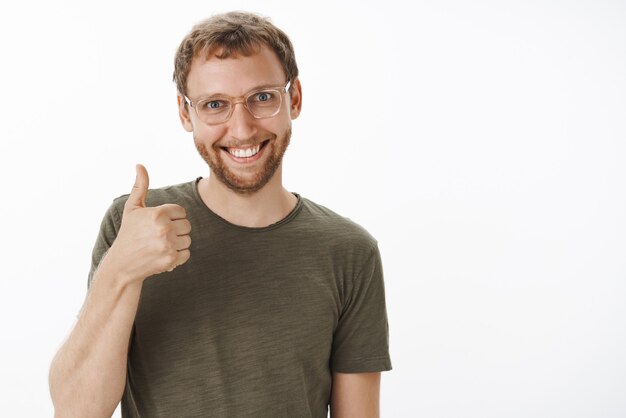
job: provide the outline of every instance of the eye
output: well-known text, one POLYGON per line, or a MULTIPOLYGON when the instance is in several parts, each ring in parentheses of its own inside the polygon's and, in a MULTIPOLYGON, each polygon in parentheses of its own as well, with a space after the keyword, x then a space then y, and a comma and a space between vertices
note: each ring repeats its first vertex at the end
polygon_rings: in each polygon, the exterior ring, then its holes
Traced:
POLYGON ((273 99, 273 93, 268 91, 265 91, 261 92, 255 93, 254 100, 260 102, 264 102, 269 101, 273 99))
POLYGON ((225 106, 224 102, 220 100, 212 100, 203 104, 203 109, 210 110, 218 110, 225 106))

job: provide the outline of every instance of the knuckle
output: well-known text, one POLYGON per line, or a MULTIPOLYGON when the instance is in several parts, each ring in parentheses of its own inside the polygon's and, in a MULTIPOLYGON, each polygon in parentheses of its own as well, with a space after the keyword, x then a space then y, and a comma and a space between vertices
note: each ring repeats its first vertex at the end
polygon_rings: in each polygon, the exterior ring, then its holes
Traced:
POLYGON ((161 240, 163 241, 159 241, 159 243, 157 249, 159 253, 168 255, 172 249, 171 243, 165 240, 161 240))
POLYGON ((175 251, 170 251, 165 255, 164 260, 168 267, 169 266, 175 265, 175 264, 177 260, 177 252, 175 251))
POLYGON ((160 225, 156 228, 156 230, 157 236, 161 238, 166 238, 168 235, 170 231, 170 227, 167 225, 162 225, 164 224, 160 225))
POLYGON ((161 212, 160 208, 156 207, 158 208, 150 208, 152 209, 150 212, 150 219, 154 222, 158 222, 161 216, 161 212))

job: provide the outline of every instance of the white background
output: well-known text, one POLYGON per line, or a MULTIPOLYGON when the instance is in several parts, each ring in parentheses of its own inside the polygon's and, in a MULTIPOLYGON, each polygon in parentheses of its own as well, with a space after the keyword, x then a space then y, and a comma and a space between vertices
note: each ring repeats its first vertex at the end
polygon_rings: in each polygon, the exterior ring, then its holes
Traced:
POLYGON ((47 378, 50 361, 70 331, 85 296, 91 252, 102 216, 114 197, 130 192, 137 162, 148 167, 152 188, 189 181, 209 172, 177 118, 172 70, 175 48, 193 24, 214 13, 240 8, 264 14, 291 36, 300 68, 304 102, 285 161, 285 186, 358 222, 378 238, 384 262, 393 370, 382 374, 381 407, 383 417, 626 417, 626 122, 626 4, 622 1, 405 1, 370 2, 197 1, 193 2, 14 2, 0 6, 0 93, 2 268, 0 287, 0 416, 52 417, 47 378))

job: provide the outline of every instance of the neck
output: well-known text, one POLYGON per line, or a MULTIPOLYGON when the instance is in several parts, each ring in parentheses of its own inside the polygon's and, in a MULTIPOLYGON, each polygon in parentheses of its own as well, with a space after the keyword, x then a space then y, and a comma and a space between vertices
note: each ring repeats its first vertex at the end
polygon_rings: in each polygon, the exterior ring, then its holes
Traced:
POLYGON ((297 202, 297 197, 285 189, 282 185, 280 168, 268 183, 260 190, 249 195, 245 195, 234 192, 218 180, 215 176, 211 175, 207 178, 202 178, 198 184, 198 191, 205 205, 215 213, 232 224, 247 227, 264 227, 275 223, 286 217, 293 209, 297 202))

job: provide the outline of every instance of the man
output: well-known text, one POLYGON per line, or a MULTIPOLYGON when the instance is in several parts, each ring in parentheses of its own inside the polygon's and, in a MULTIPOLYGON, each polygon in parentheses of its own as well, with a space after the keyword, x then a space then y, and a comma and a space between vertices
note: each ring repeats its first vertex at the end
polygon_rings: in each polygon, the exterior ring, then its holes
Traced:
POLYGON ((291 138, 291 122, 302 110, 302 90, 292 45, 286 35, 267 20, 248 13, 238 12, 215 16, 195 26, 181 44, 176 55, 174 79, 177 84, 179 116, 184 129, 193 133, 195 146, 210 168, 210 177, 149 191, 148 172, 139 164, 132 193, 116 198, 104 217, 94 249, 86 300, 75 327, 55 358, 50 370, 50 387, 57 417, 109 417, 121 399, 123 417, 327 417, 329 404, 332 418, 379 416, 380 371, 391 370, 382 268, 376 241, 358 225, 282 186, 282 159, 291 138))

